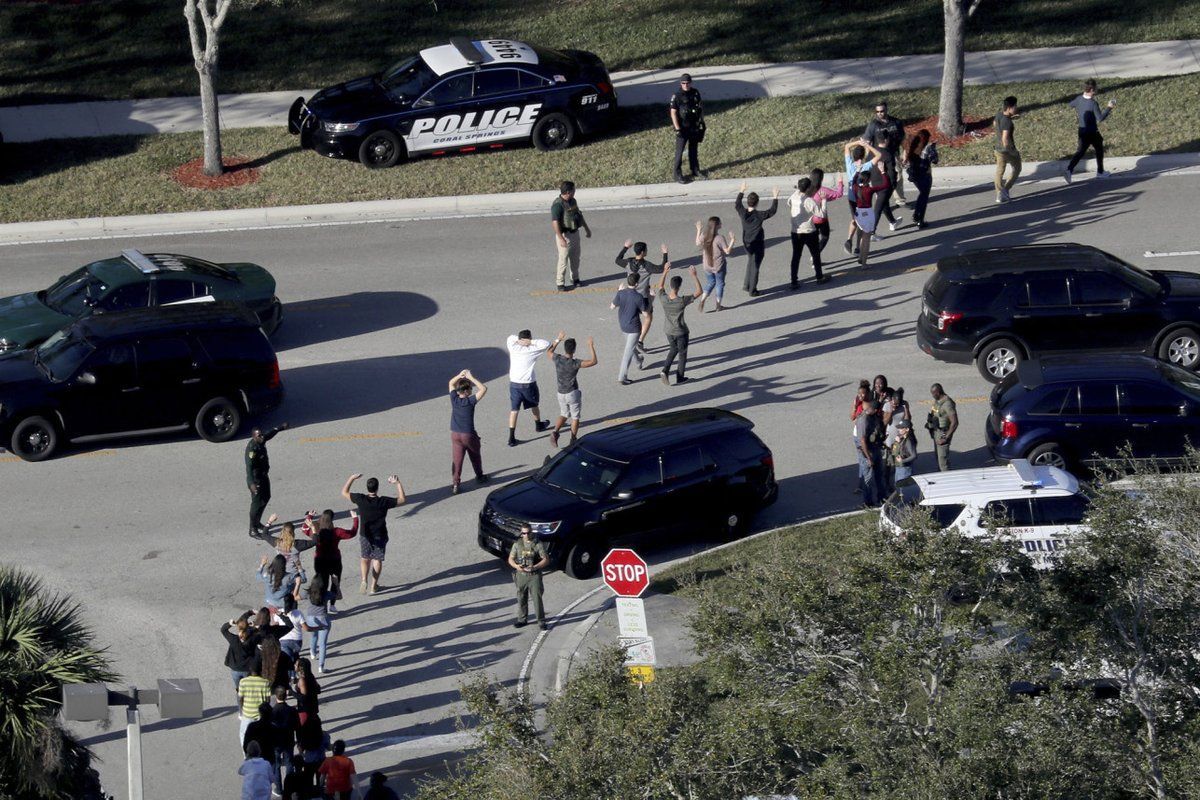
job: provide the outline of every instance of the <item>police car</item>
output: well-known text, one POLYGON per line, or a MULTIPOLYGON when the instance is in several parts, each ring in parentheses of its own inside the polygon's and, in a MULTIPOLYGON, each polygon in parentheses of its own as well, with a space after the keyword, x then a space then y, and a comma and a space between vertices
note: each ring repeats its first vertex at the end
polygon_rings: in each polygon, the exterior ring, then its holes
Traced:
POLYGON ((427 48, 382 72, 323 89, 307 100, 298 97, 289 111, 289 132, 300 135, 300 144, 330 158, 357 159, 369 168, 391 167, 406 157, 421 154, 436 155, 498 148, 528 140, 541 151, 567 148, 581 136, 609 127, 617 114, 617 97, 604 64, 595 54, 579 50, 550 50, 507 39, 454 39, 449 44, 427 48))
POLYGON ((1031 465, 1027 460, 1017 459, 1003 467, 954 470, 913 476, 900 481, 895 492, 884 504, 880 522, 882 528, 898 534, 904 530, 906 516, 915 505, 930 513, 937 524, 944 529, 956 526, 965 537, 987 536, 989 520, 995 520, 994 528, 1012 537, 1031 559, 1035 568, 1046 569, 1053 565, 1052 555, 1067 546, 1071 536, 1085 528, 1089 501, 1075 477, 1060 468, 1031 465))

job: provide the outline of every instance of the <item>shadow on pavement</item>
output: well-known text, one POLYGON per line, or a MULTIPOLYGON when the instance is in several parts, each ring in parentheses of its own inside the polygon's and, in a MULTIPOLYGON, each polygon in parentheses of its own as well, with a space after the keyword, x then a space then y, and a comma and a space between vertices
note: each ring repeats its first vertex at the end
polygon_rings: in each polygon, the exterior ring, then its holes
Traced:
POLYGON ((427 319, 435 315, 439 310, 436 302, 425 295, 403 291, 382 291, 378 292, 357 292, 339 296, 284 304, 284 322, 273 338, 276 351, 281 351, 378 332, 427 319))

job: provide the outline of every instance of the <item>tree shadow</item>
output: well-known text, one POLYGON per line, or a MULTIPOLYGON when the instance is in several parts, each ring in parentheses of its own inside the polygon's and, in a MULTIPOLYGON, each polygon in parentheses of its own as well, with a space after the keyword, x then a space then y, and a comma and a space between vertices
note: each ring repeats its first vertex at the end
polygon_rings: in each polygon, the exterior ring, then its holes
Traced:
POLYGON ((386 330, 433 317, 439 310, 437 303, 426 295, 404 291, 371 291, 284 304, 283 323, 272 338, 277 352, 386 330))

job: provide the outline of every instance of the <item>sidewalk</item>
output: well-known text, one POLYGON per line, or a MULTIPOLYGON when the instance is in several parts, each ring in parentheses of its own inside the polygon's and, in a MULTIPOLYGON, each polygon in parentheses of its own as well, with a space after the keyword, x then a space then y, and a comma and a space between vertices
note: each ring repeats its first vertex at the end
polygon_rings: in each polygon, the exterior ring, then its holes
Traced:
MULTIPOLYGON (((778 97, 825 93, 877 92, 939 86, 944 58, 937 54, 857 59, 690 68, 698 88, 708 100, 778 97)), ((1200 71, 1200 39, 1161 42, 977 52, 966 54, 965 83, 992 84, 1095 77, 1132 77, 1178 75, 1200 71)), ((134 134, 171 133, 200 130, 202 123, 198 96, 173 98, 0 107, 0 132, 8 142, 134 134)), ((310 96, 313 89, 220 96, 222 128, 284 126, 290 105, 298 95, 310 96)), ((684 68, 677 69, 621 72, 612 75, 622 106, 665 104, 684 68)))
MULTIPOLYGON (((0 247, 39 243, 154 236, 397 222, 415 220, 544 214, 550 200, 544 191, 336 203, 54 220, 0 224, 0 247)), ((582 207, 595 210, 727 202, 736 194, 743 178, 698 181, 687 185, 665 183, 580 189, 576 195, 582 207)), ((1117 186, 1121 180, 1155 178, 1165 175, 1192 175, 1200 171, 1200 152, 1108 158, 1106 162, 1117 186)), ((991 165, 938 168, 935 179, 934 200, 949 187, 990 185, 995 171, 991 165)), ((1020 185, 1047 180, 1061 183, 1061 161, 1024 163, 1020 185)), ((790 187, 796 179, 794 175, 745 177, 760 192, 772 186, 790 187)), ((1076 181, 1092 180, 1093 160, 1089 156, 1077 174, 1076 181)), ((833 182, 838 175, 830 173, 826 182, 833 182)))

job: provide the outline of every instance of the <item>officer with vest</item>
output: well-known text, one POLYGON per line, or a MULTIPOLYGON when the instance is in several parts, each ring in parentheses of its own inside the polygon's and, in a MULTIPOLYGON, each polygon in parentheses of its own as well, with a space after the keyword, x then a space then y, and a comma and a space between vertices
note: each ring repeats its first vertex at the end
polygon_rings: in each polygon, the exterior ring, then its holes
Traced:
POLYGON ((259 538, 267 531, 261 520, 265 508, 271 497, 271 489, 269 475, 270 466, 266 443, 279 432, 288 428, 288 424, 284 423, 275 428, 265 432, 259 428, 255 428, 245 450, 244 458, 247 484, 251 496, 249 537, 259 538))
POLYGON ((946 394, 940 383, 934 383, 931 387, 932 406, 926 425, 934 441, 939 470, 946 471, 950 469, 950 443, 959 423, 957 414, 955 401, 946 394))
POLYGON ((514 575, 518 600, 518 612, 514 627, 523 627, 527 622, 529 599, 533 595, 535 613, 541 630, 547 629, 542 598, 543 594, 542 570, 549 566, 549 557, 544 545, 533 538, 530 525, 522 525, 519 538, 513 545, 510 551, 508 563, 515 571, 514 575))
POLYGON ((682 173, 682 158, 685 147, 688 153, 689 165, 692 180, 698 177, 708 178, 707 172, 700 169, 698 159, 698 144, 703 140, 706 126, 704 120, 700 93, 693 87, 691 75, 686 73, 681 76, 679 90, 672 95, 669 105, 671 122, 676 135, 676 140, 673 172, 675 180, 680 183, 690 182, 682 173))

